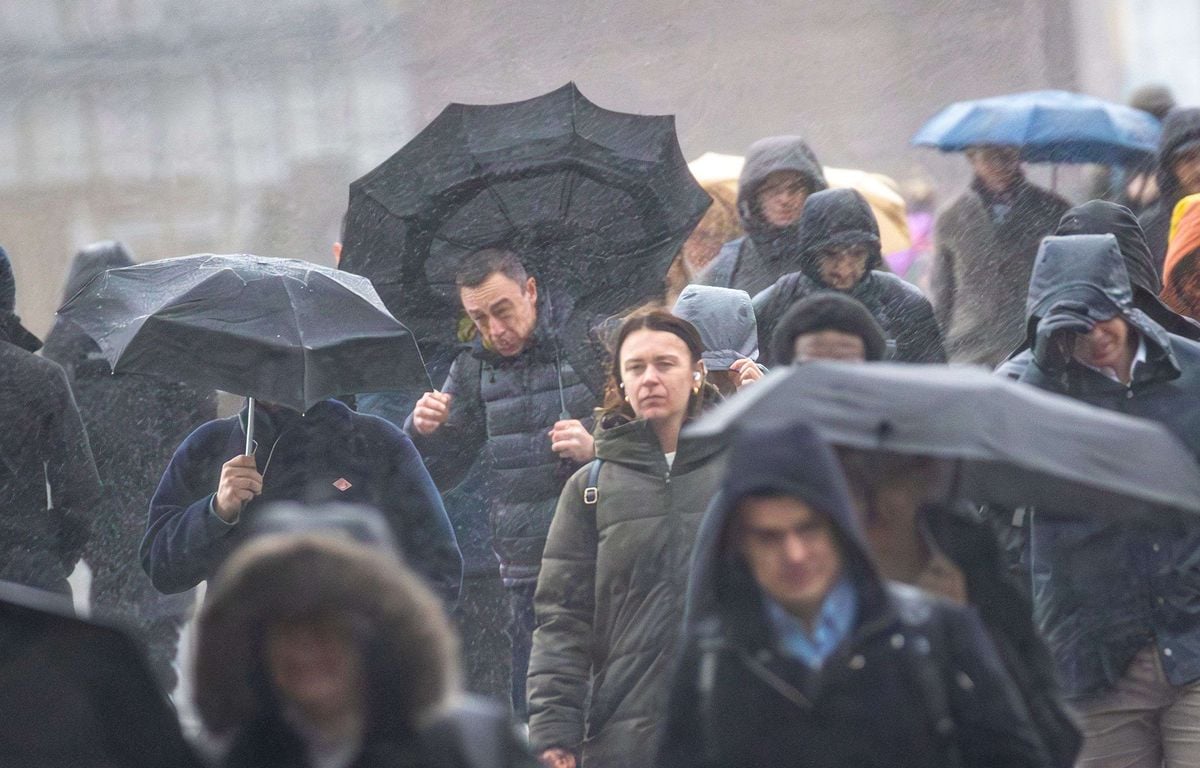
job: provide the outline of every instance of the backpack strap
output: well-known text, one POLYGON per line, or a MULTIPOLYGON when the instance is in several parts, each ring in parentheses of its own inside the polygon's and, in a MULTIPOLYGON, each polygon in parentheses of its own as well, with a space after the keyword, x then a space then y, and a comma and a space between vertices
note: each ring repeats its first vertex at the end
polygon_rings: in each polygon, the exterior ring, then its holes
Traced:
POLYGON ((598 482, 601 468, 605 460, 596 458, 589 465, 587 480, 583 493, 583 502, 594 517, 599 499, 598 482))

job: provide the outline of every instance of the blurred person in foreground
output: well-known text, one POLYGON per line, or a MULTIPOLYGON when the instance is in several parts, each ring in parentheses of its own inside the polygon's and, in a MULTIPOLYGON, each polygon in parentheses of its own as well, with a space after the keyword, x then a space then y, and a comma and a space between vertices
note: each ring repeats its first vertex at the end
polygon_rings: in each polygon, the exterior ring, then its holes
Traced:
POLYGON ((704 350, 702 357, 705 364, 708 382, 715 386, 723 397, 728 397, 747 384, 761 379, 765 370, 757 364, 759 349, 757 327, 750 296, 744 291, 709 286, 691 285, 683 290, 671 311, 674 315, 690 322, 700 335, 704 350))
MULTIPOLYGON (((866 199, 855 189, 834 189, 815 194, 808 201, 800 218, 798 248, 801 260, 798 270, 785 275, 753 298, 759 328, 765 337, 770 338, 784 313, 796 302, 819 291, 837 291, 853 297, 867 308, 895 345, 894 359, 901 362, 938 363, 946 361, 941 335, 929 302, 919 289, 883 269, 878 223, 866 199)), ((764 362, 769 366, 777 361, 768 357, 764 362)))
POLYGON ((863 304, 848 295, 832 291, 823 291, 811 295, 795 303, 781 318, 772 337, 773 359, 778 366, 820 360, 837 360, 851 362, 871 362, 885 360, 888 354, 887 342, 882 328, 863 304))
POLYGON ((752 296, 770 285, 782 275, 799 268, 800 252, 796 249, 800 217, 809 196, 828 188, 823 170, 810 146, 799 136, 775 136, 756 141, 747 151, 738 186, 737 211, 746 235, 725 244, 697 281, 707 285, 744 290, 752 296))
MULTIPOLYGON (((1200 574, 1195 557, 1200 548, 1200 525, 1167 516, 1159 522, 1057 518, 1051 509, 1038 509, 1032 519, 1030 552, 1035 618, 1053 653, 1063 688, 1082 720, 1085 741, 1078 765, 1090 768, 1113 766, 1181 768, 1200 764, 1200 615, 1200 574)), ((1110 235, 1078 235, 1044 239, 1028 290, 1027 329, 1033 359, 1018 380, 1102 408, 1160 422, 1200 459, 1200 344, 1169 333, 1136 306, 1118 239, 1110 235)), ((1154 462, 1154 457, 1123 456, 1118 460, 1154 462)))
MULTIPOLYGON (((148 650, 152 668, 164 690, 173 691, 178 680, 174 667, 180 630, 196 596, 190 591, 167 597, 156 590, 138 563, 138 552, 150 500, 173 451, 194 428, 217 417, 216 393, 143 375, 114 374, 95 341, 75 324, 58 319, 46 339, 43 356, 60 364, 66 372, 89 438, 104 491, 93 506, 92 536, 82 556, 92 570, 90 601, 93 612, 127 617, 137 629, 148 650)), ((133 257, 120 241, 100 241, 84 247, 73 257, 61 300, 66 302, 90 281, 107 270, 133 265, 133 257)))
POLYGON ((79 560, 90 535, 93 516, 92 504, 102 491, 89 441, 66 375, 61 365, 33 354, 41 347, 41 341, 23 326, 15 312, 16 284, 7 253, 0 247, 0 411, 5 429, 0 434, 0 506, 5 524, 0 532, 0 579, 70 595, 67 578, 79 560))
POLYGON ((810 427, 799 423, 770 429, 740 432, 733 439, 719 493, 705 520, 722 532, 696 551, 691 574, 704 611, 690 620, 681 661, 674 675, 657 762, 663 768, 727 768, 888 766, 892 768, 963 766, 1045 766, 1049 764, 1023 706, 974 613, 904 585, 886 582, 874 561, 835 458, 810 427))
POLYGON ((267 534, 247 543, 226 562, 214 582, 198 620, 195 677, 195 700, 206 729, 224 746, 221 765, 228 768, 347 768, 532 766, 537 764, 523 749, 504 712, 476 702, 457 702, 457 643, 436 598, 409 569, 384 550, 325 533, 267 534))
POLYGON ((935 225, 935 251, 930 275, 931 299, 950 360, 994 367, 1007 357, 1023 338, 1023 301, 1040 239, 1052 232, 1069 204, 1058 195, 1034 185, 1025 178, 1019 147, 987 145, 970 148, 965 154, 974 174, 968 188, 939 213, 935 225))
POLYGON ((647 765, 652 759, 656 729, 665 707, 668 676, 675 657, 676 634, 681 623, 689 560, 697 528, 719 478, 722 442, 715 438, 689 439, 679 435, 684 425, 719 395, 705 383, 704 346, 693 325, 661 309, 630 314, 618 332, 611 366, 609 395, 596 430, 596 460, 575 474, 565 486, 551 525, 535 601, 537 617, 528 681, 530 741, 548 768, 630 768, 647 765))

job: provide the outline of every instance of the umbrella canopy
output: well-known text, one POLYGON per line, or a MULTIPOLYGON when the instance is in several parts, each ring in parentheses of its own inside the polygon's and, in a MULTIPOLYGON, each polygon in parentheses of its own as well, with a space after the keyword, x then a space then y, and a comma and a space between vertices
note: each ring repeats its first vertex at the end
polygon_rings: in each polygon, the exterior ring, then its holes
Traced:
POLYGON ((89 282, 58 311, 60 316, 77 324, 96 341, 114 372, 149 374, 264 400, 302 411, 328 396, 430 385, 413 335, 389 313, 367 279, 305 262, 245 255, 206 254, 159 261, 106 271, 89 282))
MULTIPOLYGON (((866 198, 872 209, 880 229, 881 248, 884 254, 907 250, 912 244, 908 228, 906 203, 898 191, 894 180, 885 175, 861 170, 836 168, 825 166, 823 172, 830 188, 854 188, 866 198)), ((745 159, 741 156, 707 152, 689 163, 689 167, 696 179, 702 183, 720 183, 726 185, 736 197, 739 178, 745 159)))
POLYGON ((503 245, 516 251, 529 271, 563 303, 609 315, 661 293, 669 264, 712 200, 689 174, 677 141, 673 117, 635 115, 605 110, 589 102, 572 83, 528 101, 494 105, 452 104, 395 155, 352 184, 341 268, 370 278, 386 297, 399 291, 404 305, 395 309, 407 323, 431 318, 452 333, 459 306, 454 280, 461 258, 480 248, 503 245))
POLYGON ((932 147, 948 152, 961 151, 976 145, 1007 145, 1021 148, 1023 160, 1031 162, 1125 165, 1142 161, 1156 152, 1161 127, 1158 120, 1147 112, 1085 95, 1062 91, 1037 91, 954 103, 942 110, 924 125, 912 139, 912 145, 932 147))
POLYGON ((138 645, 121 630, 74 617, 68 599, 19 585, 0 582, 0 711, 0 754, 4 765, 49 768, 159 768, 163 766, 198 767, 204 765, 186 743, 173 708, 158 687, 138 645))
POLYGON ((808 421, 833 445, 960 460, 958 495, 968 500, 1013 508, 1031 505, 1049 512, 1080 515, 1125 515, 1180 510, 1200 515, 1200 470, 1194 457, 1161 424, 1100 409, 971 368, 893 364, 806 363, 775 372, 689 427, 690 432, 707 435, 794 420, 808 421))

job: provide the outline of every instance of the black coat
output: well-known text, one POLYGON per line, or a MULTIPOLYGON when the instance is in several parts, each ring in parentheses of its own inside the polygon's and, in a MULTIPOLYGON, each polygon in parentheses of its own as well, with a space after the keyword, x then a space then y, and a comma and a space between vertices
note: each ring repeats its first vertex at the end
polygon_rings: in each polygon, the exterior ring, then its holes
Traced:
POLYGON ((58 365, 0 339, 0 420, 5 425, 0 435, 0 569, 0 579, 63 592, 67 590, 66 580, 88 539, 92 518, 91 504, 102 491, 89 442, 65 374, 58 365))
MULTIPOLYGON (((1200 567, 1194 555, 1200 548, 1200 526, 1170 520, 1156 525, 1056 519, 1052 510, 1038 510, 1034 518, 1031 555, 1036 619, 1053 652, 1065 691, 1075 697, 1094 695, 1111 687, 1142 648, 1155 643, 1168 680, 1177 686, 1200 680, 1200 567)), ((1094 301, 1107 294, 1146 346, 1146 362, 1135 367, 1132 382, 1128 387, 1074 361, 1052 376, 1031 360, 1019 381, 1106 409, 1158 421, 1174 434, 1200 459, 1200 343, 1169 334, 1133 305, 1119 250, 1081 239, 1068 246, 1081 249, 1081 260, 1058 259, 1037 265, 1029 294, 1030 343, 1042 312, 1054 304, 1067 285, 1085 281, 1095 287, 1094 301), (1089 263, 1091 275, 1084 273, 1083 263, 1089 263)), ((1067 288, 1075 300, 1085 300, 1077 289, 1067 288)))
POLYGON ((902 585, 886 585, 875 570, 833 454, 809 429, 783 430, 745 437, 732 446, 724 485, 705 522, 710 529, 727 531, 738 501, 748 495, 782 495, 798 498, 832 521, 843 567, 858 595, 857 619, 851 630, 819 669, 811 669, 782 651, 764 611, 763 596, 740 555, 727 547, 725 534, 697 543, 690 586, 699 594, 669 701, 658 763, 662 768, 810 766, 814 768, 938 766, 1044 766, 1050 764, 1023 706, 975 614, 902 585))
POLYGON ((383 513, 407 561, 450 605, 456 600, 461 578, 462 561, 442 502, 414 447, 403 432, 381 418, 354 413, 337 401, 325 399, 302 416, 292 411, 271 416, 263 407, 256 410, 257 469, 263 474, 263 493, 248 503, 236 524, 226 524, 209 509, 225 462, 243 452, 245 410, 238 416, 211 421, 197 429, 176 450, 151 501, 146 530, 140 549, 142 564, 157 588, 168 593, 187 590, 213 575, 224 560, 247 535, 248 521, 259 507, 274 501, 320 502, 333 500, 370 505, 383 513))

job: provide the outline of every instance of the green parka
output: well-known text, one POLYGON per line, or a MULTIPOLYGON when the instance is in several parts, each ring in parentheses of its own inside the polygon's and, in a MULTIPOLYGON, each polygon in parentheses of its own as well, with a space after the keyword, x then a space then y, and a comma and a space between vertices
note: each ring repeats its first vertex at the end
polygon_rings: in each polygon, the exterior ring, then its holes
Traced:
POLYGON ((712 438, 680 440, 673 466, 669 469, 656 435, 645 420, 636 420, 596 427, 596 456, 603 462, 597 482, 598 496, 595 506, 584 503, 590 465, 579 470, 565 485, 548 536, 535 598, 537 622, 528 679, 530 739, 536 754, 553 746, 574 751, 588 768, 644 767, 653 759, 657 730, 662 718, 682 620, 689 565, 695 534, 721 476, 720 444, 712 438))

